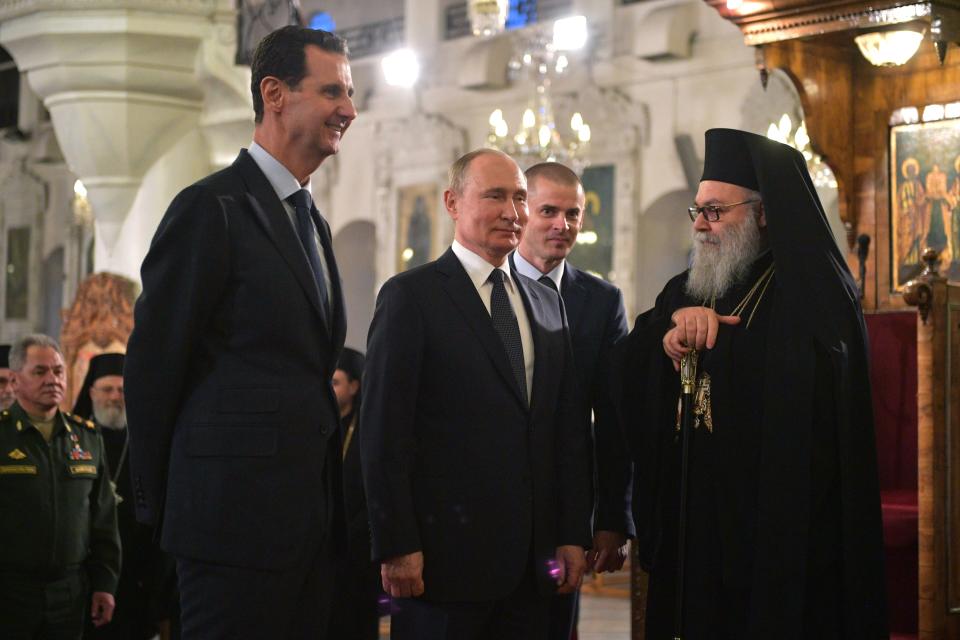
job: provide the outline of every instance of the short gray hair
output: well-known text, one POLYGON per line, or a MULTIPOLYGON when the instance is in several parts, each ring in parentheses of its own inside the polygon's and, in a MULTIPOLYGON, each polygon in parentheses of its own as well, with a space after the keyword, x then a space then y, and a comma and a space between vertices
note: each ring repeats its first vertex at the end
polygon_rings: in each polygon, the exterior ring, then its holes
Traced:
POLYGON ((46 335, 37 333, 38 334, 28 334, 15 341, 11 347, 9 354, 9 361, 10 369, 14 371, 21 371, 26 361, 27 352, 29 348, 35 346, 39 347, 50 348, 54 350, 63 357, 63 354, 58 342, 51 337, 46 335))
POLYGON ((467 153, 456 160, 449 170, 449 178, 448 189, 458 195, 462 195, 468 173, 469 167, 473 160, 484 155, 493 155, 503 157, 515 162, 509 155, 498 150, 489 148, 480 148, 467 153))

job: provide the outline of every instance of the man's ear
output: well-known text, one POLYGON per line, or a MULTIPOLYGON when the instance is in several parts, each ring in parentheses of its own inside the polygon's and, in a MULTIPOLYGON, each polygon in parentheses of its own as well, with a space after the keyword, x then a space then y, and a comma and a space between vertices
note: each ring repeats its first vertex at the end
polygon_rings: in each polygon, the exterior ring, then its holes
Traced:
POLYGON ((444 191, 443 197, 445 208, 452 219, 456 221, 458 217, 457 204, 457 194, 451 188, 444 191))
POLYGON ((765 210, 764 206, 762 202, 760 202, 757 209, 758 217, 758 226, 761 228, 766 228, 767 224, 765 216, 765 210))
POLYGON ((260 83, 260 90, 265 113, 267 111, 277 112, 283 107, 284 93, 284 87, 283 83, 280 79, 273 76, 265 76, 260 83))

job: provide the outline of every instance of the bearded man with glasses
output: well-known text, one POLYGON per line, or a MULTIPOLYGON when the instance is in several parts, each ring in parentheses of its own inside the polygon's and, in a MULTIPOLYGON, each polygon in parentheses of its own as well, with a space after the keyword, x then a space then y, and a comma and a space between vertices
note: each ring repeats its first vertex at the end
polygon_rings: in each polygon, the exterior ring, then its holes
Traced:
POLYGON ((677 596, 682 604, 681 636, 686 640, 717 639, 883 638, 886 630, 879 495, 864 326, 857 287, 834 240, 800 153, 788 146, 742 131, 715 129, 707 132, 704 173, 690 214, 693 245, 690 268, 667 283, 654 308, 638 317, 633 332, 617 347, 615 385, 621 420, 635 460, 633 503, 640 562, 650 573, 646 626, 648 640, 675 638, 677 596), (687 465, 682 467, 679 432, 680 361, 695 348, 698 360, 687 465), (683 474, 687 482, 686 509, 681 513, 679 495, 683 474), (682 593, 678 594, 678 566, 684 566, 682 593), (681 519, 685 525, 685 544, 678 543, 681 519))

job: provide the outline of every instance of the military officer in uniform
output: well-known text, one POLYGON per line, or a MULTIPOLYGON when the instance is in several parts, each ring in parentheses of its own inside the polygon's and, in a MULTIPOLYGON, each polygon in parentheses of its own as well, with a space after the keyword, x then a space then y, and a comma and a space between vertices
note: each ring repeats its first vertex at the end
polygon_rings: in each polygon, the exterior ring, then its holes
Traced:
POLYGON ((0 636, 6 640, 48 639, 53 640, 80 638, 87 614, 98 627, 111 620, 120 566, 120 549, 114 493, 110 485, 102 438, 94 423, 60 411, 66 380, 65 364, 57 342, 47 336, 37 334, 24 337, 11 347, 10 364, 17 401, 7 410, 0 411, 0 636))

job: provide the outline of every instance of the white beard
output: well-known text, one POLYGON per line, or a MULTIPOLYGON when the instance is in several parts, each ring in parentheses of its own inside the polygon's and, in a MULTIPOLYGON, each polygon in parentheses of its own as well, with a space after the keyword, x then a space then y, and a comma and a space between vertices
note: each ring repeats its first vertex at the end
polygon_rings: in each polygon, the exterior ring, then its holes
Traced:
POLYGON ((705 301, 722 298, 729 288, 740 281, 747 273, 752 263, 764 248, 765 243, 759 227, 756 215, 751 213, 738 225, 727 228, 722 235, 695 230, 693 256, 686 285, 686 291, 691 297, 705 301))
POLYGON ((116 407, 104 405, 100 405, 93 403, 93 412, 96 422, 106 429, 120 430, 126 428, 127 422, 125 407, 116 407))

